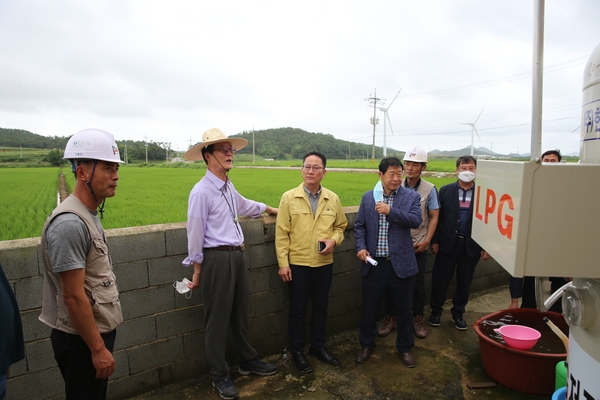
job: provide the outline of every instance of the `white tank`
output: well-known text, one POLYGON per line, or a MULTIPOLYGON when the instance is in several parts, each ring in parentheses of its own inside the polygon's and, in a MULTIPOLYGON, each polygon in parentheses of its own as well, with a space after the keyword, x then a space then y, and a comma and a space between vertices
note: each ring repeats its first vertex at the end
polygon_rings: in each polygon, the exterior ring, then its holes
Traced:
POLYGON ((587 64, 584 72, 583 87, 583 98, 581 128, 580 159, 581 163, 600 163, 600 45, 598 45, 593 52, 587 64))

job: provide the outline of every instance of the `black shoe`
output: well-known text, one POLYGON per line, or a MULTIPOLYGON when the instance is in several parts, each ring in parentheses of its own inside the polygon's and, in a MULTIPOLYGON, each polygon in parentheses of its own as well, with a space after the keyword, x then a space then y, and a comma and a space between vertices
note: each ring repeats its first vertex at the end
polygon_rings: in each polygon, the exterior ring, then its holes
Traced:
POLYGON ((298 352, 296 353, 291 353, 292 355, 293 360, 296 367, 302 374, 306 374, 312 372, 312 368, 311 366, 306 359, 304 354, 302 352, 298 352))
POLYGON ((310 355, 315 357, 324 363, 331 365, 337 365, 339 364, 339 360, 335 357, 329 353, 325 347, 319 349, 311 347, 310 346, 309 353, 310 355))
POLYGON ((465 331, 467 328, 467 324, 462 317, 458 317, 452 316, 451 320, 455 325, 455 326, 458 330, 465 331))
POLYGON ((239 398, 239 393, 238 389, 234 384, 230 378, 225 378, 227 379, 212 382, 212 386, 216 389, 220 397, 225 400, 233 400, 239 398))
POLYGON ((248 375, 251 373, 258 375, 265 376, 273 375, 277 372, 277 368, 274 364, 267 363, 257 358, 255 358, 250 360, 239 363, 238 370, 241 375, 248 375))
POLYGON ((432 312, 429 319, 429 323, 431 326, 438 327, 440 326, 440 323, 441 313, 434 311, 432 311, 432 312))

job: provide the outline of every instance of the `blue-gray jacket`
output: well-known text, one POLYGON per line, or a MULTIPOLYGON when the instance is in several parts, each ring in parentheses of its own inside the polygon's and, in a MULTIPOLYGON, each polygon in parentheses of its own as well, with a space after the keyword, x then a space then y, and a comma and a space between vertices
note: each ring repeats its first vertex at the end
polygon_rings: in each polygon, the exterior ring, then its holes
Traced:
MULTIPOLYGON (((390 224, 388 232, 388 243, 391 263, 397 276, 401 278, 405 278, 415 275, 418 271, 411 235, 411 229, 418 228, 422 221, 420 205, 420 196, 414 191, 399 187, 387 219, 390 224)), ((354 227, 357 252, 366 249, 373 258, 375 254, 379 224, 379 215, 375 209, 375 202, 372 189, 363 195, 354 227)), ((362 277, 366 276, 371 268, 378 268, 364 262, 361 267, 362 277)))

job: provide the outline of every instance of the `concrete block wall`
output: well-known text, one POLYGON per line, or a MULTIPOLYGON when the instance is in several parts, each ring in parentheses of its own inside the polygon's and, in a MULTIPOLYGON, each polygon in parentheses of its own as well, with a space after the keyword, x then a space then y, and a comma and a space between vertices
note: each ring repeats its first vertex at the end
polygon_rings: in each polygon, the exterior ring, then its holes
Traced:
MULTIPOLYGON (((114 354, 118 368, 109 380, 109 399, 122 399, 208 372, 204 348, 204 316, 201 293, 196 289, 189 300, 174 290, 172 283, 185 277, 191 278, 192 270, 180 265, 188 250, 185 223, 170 224, 108 230, 107 234, 123 308, 124 323, 118 328, 114 354)), ((64 399, 63 381, 54 359, 49 337, 50 329, 37 320, 41 309, 43 270, 39 238, 0 242, 0 262, 13 286, 21 310, 26 346, 26 359, 11 366, 7 400, 64 399)), ((256 219, 244 219, 241 223, 246 241, 247 267, 249 271, 249 324, 251 341, 261 355, 280 354, 287 344, 288 293, 286 285, 279 279, 274 245, 275 217, 266 216, 256 219)), ((361 288, 360 265, 355 255, 355 241, 353 229, 358 207, 346 207, 349 222, 344 241, 335 251, 334 275, 330 296, 327 330, 331 333, 358 328, 361 309, 361 288)), ((509 276, 494 260, 478 265, 472 287, 476 291, 507 284, 509 276)), ((433 258, 430 254, 426 277, 428 293, 433 258)), ((238 364, 232 345, 228 352, 230 365, 238 364)))

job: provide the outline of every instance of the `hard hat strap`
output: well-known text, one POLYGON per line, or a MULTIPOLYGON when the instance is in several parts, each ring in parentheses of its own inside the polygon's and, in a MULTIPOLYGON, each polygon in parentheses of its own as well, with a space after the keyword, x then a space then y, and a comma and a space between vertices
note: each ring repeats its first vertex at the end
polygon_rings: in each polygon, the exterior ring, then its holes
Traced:
POLYGON ((93 178, 95 170, 97 164, 97 160, 93 160, 93 164, 92 171, 90 178, 85 184, 86 184, 95 202, 98 202, 97 198, 95 194, 91 185, 91 181, 93 178))

